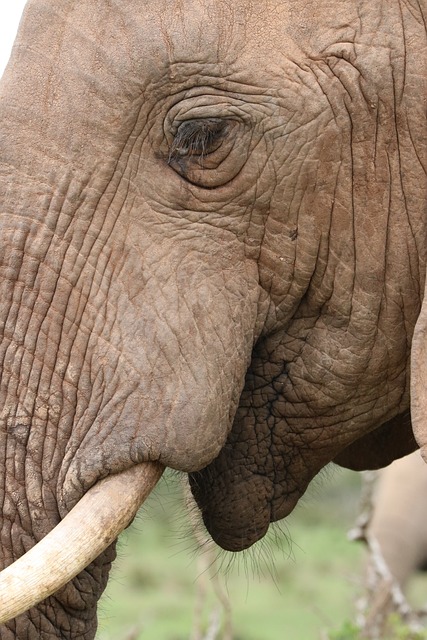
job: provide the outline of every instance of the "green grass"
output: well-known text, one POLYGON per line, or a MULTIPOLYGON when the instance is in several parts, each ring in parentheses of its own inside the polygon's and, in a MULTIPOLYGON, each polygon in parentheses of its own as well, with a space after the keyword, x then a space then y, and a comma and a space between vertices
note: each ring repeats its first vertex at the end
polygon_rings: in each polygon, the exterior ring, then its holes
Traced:
MULTIPOLYGON (((321 640, 326 630, 338 629, 354 616, 354 600, 360 592, 364 550, 360 545, 346 541, 346 532, 353 523, 357 512, 359 481, 357 474, 338 471, 332 477, 314 486, 295 513, 287 520, 284 534, 278 531, 247 554, 222 554, 219 559, 219 579, 223 585, 232 608, 233 640, 321 640)), ((204 554, 194 553, 197 546, 192 537, 187 515, 181 505, 179 482, 175 476, 163 483, 131 528, 123 534, 119 544, 119 555, 112 572, 109 585, 99 607, 99 628, 96 640, 190 640, 194 621, 197 597, 201 589, 207 590, 204 612, 205 625, 209 626, 209 617, 218 606, 212 583, 203 564, 204 554)))
MULTIPOLYGON (((386 635, 382 640, 427 640, 427 632, 423 631, 413 631, 403 622, 398 614, 391 614, 387 620, 386 628, 384 632, 386 635)), ((333 631, 328 634, 328 640, 363 640, 361 633, 357 626, 353 622, 345 621, 341 628, 337 631, 333 631)))

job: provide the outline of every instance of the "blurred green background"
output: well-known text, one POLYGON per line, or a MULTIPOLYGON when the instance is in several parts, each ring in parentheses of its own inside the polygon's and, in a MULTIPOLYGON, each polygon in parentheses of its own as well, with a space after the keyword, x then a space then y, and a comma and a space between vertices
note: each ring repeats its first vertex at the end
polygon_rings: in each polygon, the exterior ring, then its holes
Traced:
POLYGON ((224 638, 224 631, 216 637, 213 633, 215 615, 222 615, 220 601, 214 589, 223 589, 222 597, 231 610, 233 640, 320 640, 326 637, 326 632, 341 626, 343 621, 354 618, 356 598, 362 593, 362 581, 364 550, 361 544, 349 542, 346 536, 357 516, 360 491, 360 475, 331 466, 317 478, 293 514, 252 549, 242 554, 213 553, 199 549, 183 498, 183 486, 178 474, 170 474, 164 479, 131 526, 121 537, 118 547, 118 557, 112 571, 108 588, 99 605, 99 625, 97 640, 192 640, 198 638, 195 627, 212 630, 212 637, 224 638))

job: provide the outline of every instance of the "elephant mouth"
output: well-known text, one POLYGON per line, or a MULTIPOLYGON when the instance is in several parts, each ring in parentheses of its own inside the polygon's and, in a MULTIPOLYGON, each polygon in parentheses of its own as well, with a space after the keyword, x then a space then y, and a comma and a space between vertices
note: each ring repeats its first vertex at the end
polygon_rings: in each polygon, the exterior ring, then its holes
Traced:
POLYGON ((132 521, 141 505, 157 483, 163 473, 164 467, 158 463, 151 462, 138 465, 120 474, 109 476, 92 487, 61 522, 44 538, 24 555, 0 573, 0 600, 2 607, 0 614, 0 623, 5 622, 23 613, 63 587, 108 548, 118 536, 132 521))

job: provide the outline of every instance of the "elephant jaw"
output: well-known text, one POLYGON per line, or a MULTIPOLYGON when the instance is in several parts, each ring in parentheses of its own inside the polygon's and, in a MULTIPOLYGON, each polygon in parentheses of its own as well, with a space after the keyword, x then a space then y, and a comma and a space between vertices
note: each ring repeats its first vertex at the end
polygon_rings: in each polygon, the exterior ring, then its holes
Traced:
POLYGON ((24 555, 0 573, 0 623, 6 622, 26 611, 57 591, 77 575, 111 545, 118 536, 131 522, 139 509, 162 475, 164 467, 158 463, 151 462, 138 465, 117 475, 110 476, 100 481, 89 490, 69 513, 50 533, 24 555))

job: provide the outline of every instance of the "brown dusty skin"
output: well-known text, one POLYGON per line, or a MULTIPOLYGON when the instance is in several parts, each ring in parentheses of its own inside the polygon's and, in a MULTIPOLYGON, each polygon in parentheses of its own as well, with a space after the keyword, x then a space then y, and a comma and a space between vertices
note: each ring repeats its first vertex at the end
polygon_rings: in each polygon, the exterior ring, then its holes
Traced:
POLYGON ((105 550, 132 520, 142 503, 148 496, 161 476, 164 468, 159 463, 145 463, 132 468, 120 474, 105 478, 88 491, 72 510, 49 534, 27 553, 0 573, 0 602, 5 603, 0 610, 0 623, 5 622, 24 612, 54 593, 72 579, 105 550))

